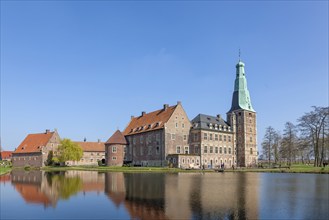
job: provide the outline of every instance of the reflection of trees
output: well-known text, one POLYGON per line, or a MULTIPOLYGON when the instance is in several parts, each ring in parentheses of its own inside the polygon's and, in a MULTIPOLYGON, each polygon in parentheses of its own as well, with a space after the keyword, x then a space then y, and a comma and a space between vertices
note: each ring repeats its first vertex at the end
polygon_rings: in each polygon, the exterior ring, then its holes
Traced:
POLYGON ((79 176, 71 177, 67 177, 62 173, 57 173, 50 172, 46 173, 47 180, 51 188, 55 190, 58 194, 59 198, 65 199, 66 200, 71 196, 76 194, 80 191, 82 190, 83 183, 80 177, 79 176))

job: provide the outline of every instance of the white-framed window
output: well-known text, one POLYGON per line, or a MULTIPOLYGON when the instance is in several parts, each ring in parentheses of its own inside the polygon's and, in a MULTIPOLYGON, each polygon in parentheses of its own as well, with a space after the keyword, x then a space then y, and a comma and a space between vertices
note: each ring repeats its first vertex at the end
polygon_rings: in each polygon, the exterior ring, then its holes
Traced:
POLYGON ((182 164, 185 164, 185 159, 183 157, 182 162, 182 164))
POLYGON ((171 134, 171 139, 174 140, 175 140, 175 134, 171 134))
POLYGON ((177 129, 178 127, 178 123, 176 121, 175 126, 177 129))
POLYGON ((250 148, 250 153, 252 156, 253 152, 253 148, 250 148))
POLYGON ((204 153, 208 153, 208 151, 207 146, 204 146, 204 153))
POLYGON ((213 134, 211 132, 209 135, 209 140, 212 140, 213 138, 213 134))
POLYGON ((218 147, 216 145, 215 149, 215 153, 218 154, 218 147))
POLYGON ((220 154, 222 154, 222 147, 220 147, 219 150, 220 154))
POLYGON ((189 146, 185 146, 184 148, 184 152, 185 154, 189 154, 189 146))
POLYGON ((215 138, 214 136, 215 141, 218 141, 218 134, 215 134, 215 138))
POLYGON ((186 127, 185 126, 183 122, 182 124, 182 128, 186 127))
POLYGON ((228 136, 228 142, 231 142, 231 136, 228 136))
POLYGON ((250 137, 250 142, 252 142, 252 137, 250 137))
POLYGON ((117 151, 117 147, 116 146, 112 146, 112 153, 116 153, 117 151))
POLYGON ((207 133, 204 133, 203 136, 204 136, 204 140, 207 140, 208 138, 207 133))
POLYGON ((227 149, 228 148, 224 147, 224 154, 227 154, 227 149))
POLYGON ((188 140, 187 139, 187 135, 184 135, 183 138, 184 141, 188 140))
POLYGON ((224 135, 224 142, 226 142, 226 135, 224 135))
POLYGON ((113 156, 112 159, 113 160, 117 160, 117 157, 113 156))
POLYGON ((213 146, 210 146, 209 153, 213 153, 213 146))
POLYGON ((222 141, 222 135, 219 135, 219 141, 222 141))
POLYGON ((176 153, 179 154, 181 153, 181 146, 176 146, 176 153))
POLYGON ((228 153, 231 154, 232 152, 231 153, 231 148, 229 146, 228 151, 228 153))

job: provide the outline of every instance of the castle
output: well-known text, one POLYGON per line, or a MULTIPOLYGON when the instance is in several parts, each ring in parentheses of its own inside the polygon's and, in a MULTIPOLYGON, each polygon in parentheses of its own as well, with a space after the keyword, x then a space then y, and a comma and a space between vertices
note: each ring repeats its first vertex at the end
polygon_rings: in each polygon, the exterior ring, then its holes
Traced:
POLYGON ((148 113, 142 112, 140 116, 132 117, 128 125, 123 132, 117 130, 108 140, 105 144, 105 155, 106 165, 111 166, 121 166, 124 164, 128 164, 136 166, 165 166, 185 168, 215 168, 221 165, 228 167, 242 167, 253 166, 257 164, 257 138, 256 113, 252 106, 248 89, 244 68, 244 63, 239 61, 236 67, 236 77, 231 107, 226 116, 226 122, 220 115, 214 116, 200 114, 190 121, 180 102, 173 106, 165 104, 161 109, 148 113))

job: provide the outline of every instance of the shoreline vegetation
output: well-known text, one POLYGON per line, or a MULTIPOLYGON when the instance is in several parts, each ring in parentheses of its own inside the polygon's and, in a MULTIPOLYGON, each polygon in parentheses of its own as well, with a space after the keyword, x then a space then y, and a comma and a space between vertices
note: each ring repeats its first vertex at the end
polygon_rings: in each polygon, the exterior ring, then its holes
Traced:
MULTIPOLYGON (((65 171, 72 170, 87 171, 110 172, 157 172, 176 173, 185 172, 183 173, 190 172, 190 173, 197 172, 215 172, 215 169, 204 169, 206 170, 198 169, 182 169, 178 168, 158 167, 118 167, 96 166, 74 166, 56 167, 52 167, 49 166, 40 168, 26 167, 17 168, 5 167, 0 167, 0 175, 3 175, 9 172, 13 169, 24 169, 27 171, 32 170, 55 171, 65 171)), ((299 164, 294 164, 290 167, 272 168, 249 168, 227 169, 223 170, 226 172, 253 172, 276 173, 302 173, 325 174, 329 174, 329 166, 323 167, 315 167, 311 165, 299 164)))

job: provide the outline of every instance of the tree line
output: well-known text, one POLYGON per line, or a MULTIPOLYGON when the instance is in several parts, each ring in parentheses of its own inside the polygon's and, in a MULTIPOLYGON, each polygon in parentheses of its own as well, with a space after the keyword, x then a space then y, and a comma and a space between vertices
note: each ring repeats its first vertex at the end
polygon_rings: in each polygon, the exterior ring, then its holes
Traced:
POLYGON ((268 163, 281 164, 285 163, 290 166, 293 163, 299 162, 306 163, 312 163, 317 167, 327 164, 329 156, 329 107, 321 107, 313 106, 311 111, 304 114, 297 120, 297 124, 290 122, 286 122, 282 134, 271 126, 267 127, 262 143, 261 143, 263 151, 259 158, 268 161, 268 163))

